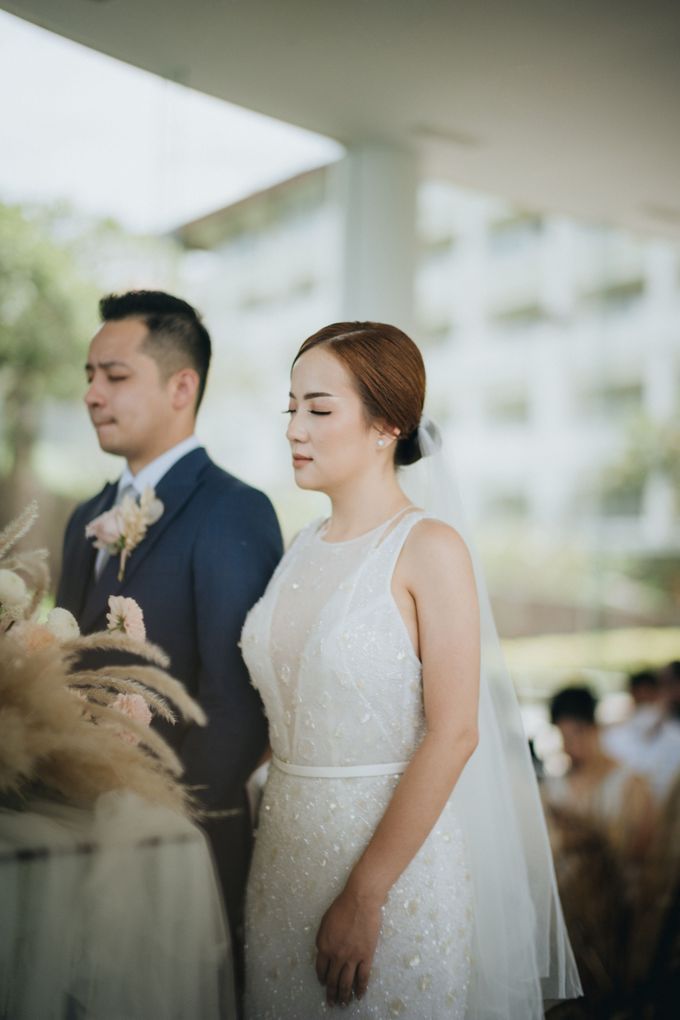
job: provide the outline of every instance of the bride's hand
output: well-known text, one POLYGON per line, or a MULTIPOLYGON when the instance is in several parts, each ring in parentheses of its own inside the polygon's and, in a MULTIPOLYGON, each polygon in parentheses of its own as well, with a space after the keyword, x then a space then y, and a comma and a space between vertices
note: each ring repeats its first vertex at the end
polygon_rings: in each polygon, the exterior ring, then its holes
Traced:
POLYGON ((364 900, 345 889, 330 906, 322 919, 316 938, 317 955, 316 962, 316 972, 320 983, 326 987, 326 998, 329 1005, 350 1003, 353 993, 360 999, 366 991, 381 924, 380 902, 364 900))

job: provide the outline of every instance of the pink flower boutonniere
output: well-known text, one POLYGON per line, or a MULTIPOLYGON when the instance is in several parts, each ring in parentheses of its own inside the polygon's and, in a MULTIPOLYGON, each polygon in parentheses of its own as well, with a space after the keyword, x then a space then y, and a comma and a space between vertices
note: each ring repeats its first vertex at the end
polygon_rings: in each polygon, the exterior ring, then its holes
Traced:
POLYGON ((94 538, 94 544, 97 549, 105 549, 112 555, 120 554, 120 562, 118 580, 123 580, 127 558, 143 539, 149 526, 160 518, 164 509, 163 503, 157 499, 153 488, 146 488, 138 504, 132 495, 125 496, 121 503, 100 515, 86 525, 85 534, 87 538, 94 538))
POLYGON ((143 643, 146 639, 146 633, 142 609, 134 599, 121 596, 110 596, 108 601, 109 609, 107 616, 107 628, 109 632, 119 631, 133 639, 143 643))

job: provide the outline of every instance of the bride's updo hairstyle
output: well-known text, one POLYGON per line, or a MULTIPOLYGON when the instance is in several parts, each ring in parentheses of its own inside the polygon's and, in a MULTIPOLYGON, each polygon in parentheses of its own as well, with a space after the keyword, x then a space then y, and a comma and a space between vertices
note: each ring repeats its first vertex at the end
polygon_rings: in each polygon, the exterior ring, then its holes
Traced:
POLYGON ((368 422, 399 429, 400 434, 395 446, 395 466, 404 466, 414 463, 422 457, 417 435, 424 405, 426 380, 424 363, 418 347, 406 334, 394 326, 380 322, 337 322, 322 328, 303 342, 293 363, 312 348, 323 346, 339 359, 351 374, 363 405, 368 422))

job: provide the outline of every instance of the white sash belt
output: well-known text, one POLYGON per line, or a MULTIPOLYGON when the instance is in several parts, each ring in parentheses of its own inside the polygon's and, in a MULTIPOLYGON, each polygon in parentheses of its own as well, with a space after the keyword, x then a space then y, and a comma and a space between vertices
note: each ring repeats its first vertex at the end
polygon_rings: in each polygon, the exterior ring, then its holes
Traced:
POLYGON ((343 766, 310 766, 288 763, 273 755, 272 760, 273 765, 281 771, 294 776, 310 778, 344 778, 395 775, 403 773, 408 765, 408 762, 385 763, 343 766))

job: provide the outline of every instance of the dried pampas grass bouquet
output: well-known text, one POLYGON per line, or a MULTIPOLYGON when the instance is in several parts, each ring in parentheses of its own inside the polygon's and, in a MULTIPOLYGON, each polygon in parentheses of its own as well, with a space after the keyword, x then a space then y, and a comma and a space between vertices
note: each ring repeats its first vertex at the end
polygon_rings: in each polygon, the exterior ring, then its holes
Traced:
POLYGON ((0 534, 0 804, 20 807, 35 791, 83 807, 91 807, 99 795, 116 790, 132 791, 148 802, 169 808, 188 817, 197 817, 197 804, 179 780, 182 768, 172 749, 149 725, 153 714, 174 722, 172 703, 185 719, 204 726, 205 715, 180 684, 165 671, 169 661, 162 650, 146 641, 142 610, 132 599, 113 597, 109 600, 109 631, 81 637, 76 619, 64 609, 54 609, 42 620, 39 609, 50 582, 45 550, 11 553, 18 541, 29 531, 38 513, 33 503, 0 534), (94 650, 131 653, 146 664, 120 665, 91 669, 81 667, 82 653, 94 650))

